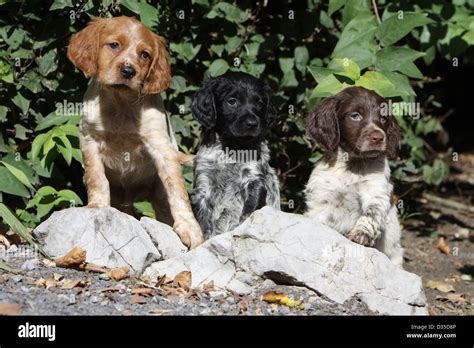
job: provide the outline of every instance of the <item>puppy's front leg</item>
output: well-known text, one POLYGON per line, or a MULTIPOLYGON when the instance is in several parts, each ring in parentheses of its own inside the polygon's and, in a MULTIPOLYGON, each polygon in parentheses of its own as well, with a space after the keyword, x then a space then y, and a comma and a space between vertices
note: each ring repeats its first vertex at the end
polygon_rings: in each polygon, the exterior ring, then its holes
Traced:
POLYGON ((173 228, 180 238, 183 243, 191 249, 196 247, 204 241, 204 238, 198 223, 194 217, 188 197, 183 178, 179 161, 178 152, 167 139, 167 135, 155 134, 148 134, 145 138, 145 144, 154 161, 156 169, 165 189, 169 203, 174 222, 173 228))
POLYGON ((88 203, 87 207, 94 208, 110 206, 110 192, 109 183, 106 177, 104 165, 101 159, 97 142, 87 135, 80 137, 80 145, 83 156, 85 171, 85 177, 88 199, 88 203))
POLYGON ((264 184, 261 180, 254 180, 247 185, 244 189, 244 205, 240 219, 240 223, 246 220, 250 214, 266 205, 267 190, 264 184))
POLYGON ((382 222, 387 217, 388 207, 385 202, 373 202, 365 209, 363 215, 360 216, 352 230, 347 233, 346 237, 355 242, 364 246, 373 247, 378 238, 380 237, 381 231, 380 232, 382 222))

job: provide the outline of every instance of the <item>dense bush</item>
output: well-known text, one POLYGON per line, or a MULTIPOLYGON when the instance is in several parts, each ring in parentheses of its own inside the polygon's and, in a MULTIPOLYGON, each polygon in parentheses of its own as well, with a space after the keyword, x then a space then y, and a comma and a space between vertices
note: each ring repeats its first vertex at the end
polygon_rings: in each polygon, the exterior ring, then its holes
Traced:
MULTIPOLYGON (((324 97, 331 95, 349 85, 359 85, 373 89, 396 102, 413 101, 421 103, 420 117, 397 117, 405 132, 400 159, 394 162, 396 179, 403 180, 415 176, 424 177, 427 184, 439 184, 448 171, 445 157, 448 153, 448 137, 439 120, 446 110, 439 97, 443 87, 436 84, 438 73, 429 67, 442 60, 450 68, 472 64, 472 45, 474 38, 473 1, 415 0, 377 1, 378 13, 374 11, 370 0, 245 1, 227 2, 203 0, 181 1, 112 1, 34 0, 26 2, 0 2, 0 94, 1 98, 0 115, 0 200, 16 213, 23 223, 32 227, 49 215, 53 210, 73 204, 81 205, 85 200, 77 125, 81 116, 55 112, 81 100, 88 83, 81 73, 66 59, 66 47, 71 34, 83 28, 90 18, 96 16, 135 16, 154 31, 166 37, 172 60, 173 81, 171 87, 163 94, 181 149, 186 152, 194 152, 198 144, 200 128, 189 112, 190 97, 206 77, 219 75, 229 70, 245 71, 268 81, 274 91, 279 114, 270 139, 274 166, 281 180, 283 210, 302 211, 302 191, 312 165, 322 155, 314 149, 306 136, 304 119, 307 111, 324 97)), ((144 203, 136 205, 143 213, 149 214, 149 205, 144 203)), ((188 169, 186 176, 189 185, 192 175, 188 169)))

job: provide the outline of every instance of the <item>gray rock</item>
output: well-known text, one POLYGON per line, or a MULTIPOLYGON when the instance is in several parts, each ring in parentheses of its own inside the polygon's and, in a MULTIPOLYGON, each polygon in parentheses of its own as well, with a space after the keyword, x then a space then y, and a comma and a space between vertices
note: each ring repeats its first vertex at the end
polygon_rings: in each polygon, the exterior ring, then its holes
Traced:
POLYGON ((56 212, 34 230, 34 234, 44 246, 45 252, 54 257, 62 256, 77 246, 87 251, 87 262, 113 268, 129 265, 134 272, 142 270, 148 255, 153 253, 156 258, 162 257, 138 220, 111 207, 99 208, 101 209, 79 208, 71 208, 56 212))
POLYGON ((21 269, 27 271, 31 271, 35 269, 38 265, 39 264, 39 260, 36 258, 34 258, 32 259, 27 260, 21 265, 21 269))
POLYGON ((146 269, 144 274, 152 278, 165 274, 171 277, 184 270, 192 272, 192 288, 198 288, 211 281, 218 287, 242 293, 249 293, 265 279, 270 279, 279 284, 302 286, 341 304, 357 296, 375 313, 401 315, 414 314, 423 315, 427 314, 426 301, 420 277, 394 266, 386 256, 373 248, 365 248, 350 241, 335 231, 304 216, 280 212, 266 207, 254 213, 244 224, 233 231, 216 236, 190 252, 164 261, 156 262, 146 269))
POLYGON ((183 245, 180 239, 170 226, 159 222, 153 219, 147 217, 143 217, 139 220, 141 225, 151 238, 154 244, 164 259, 168 259, 173 257, 178 256, 188 251, 187 247, 183 245))

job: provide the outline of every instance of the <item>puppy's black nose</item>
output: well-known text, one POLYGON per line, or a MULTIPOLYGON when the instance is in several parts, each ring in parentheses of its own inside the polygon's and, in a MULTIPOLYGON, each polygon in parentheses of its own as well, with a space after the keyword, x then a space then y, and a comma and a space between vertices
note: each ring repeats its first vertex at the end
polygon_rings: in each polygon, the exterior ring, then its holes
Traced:
POLYGON ((250 129, 255 128, 258 126, 258 119, 256 118, 247 118, 244 123, 246 128, 250 129))
POLYGON ((136 71, 133 67, 129 66, 123 66, 121 70, 121 74, 125 79, 129 79, 135 76, 136 75, 136 71))

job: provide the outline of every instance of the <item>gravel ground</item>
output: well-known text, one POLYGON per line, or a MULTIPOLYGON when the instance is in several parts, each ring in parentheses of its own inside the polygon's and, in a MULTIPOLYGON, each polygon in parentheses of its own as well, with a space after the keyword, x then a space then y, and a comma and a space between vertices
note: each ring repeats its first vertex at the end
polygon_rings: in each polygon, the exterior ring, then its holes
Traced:
POLYGON ((192 290, 188 291, 170 284, 154 288, 134 276, 118 281, 100 279, 100 274, 69 269, 48 266, 38 259, 9 259, 9 264, 22 270, 20 274, 4 273, 0 274, 0 304, 15 303, 20 305, 22 315, 368 315, 373 314, 359 299, 352 299, 341 305, 316 295, 312 291, 301 287, 277 285, 268 279, 252 294, 244 296, 212 288, 197 292, 192 290), (301 301, 304 308, 292 308, 282 305, 270 304, 262 300, 262 294, 271 290, 284 293, 291 299, 301 301), (70 280, 83 281, 72 289, 61 288, 70 280), (133 294, 137 291, 148 293, 133 294))

